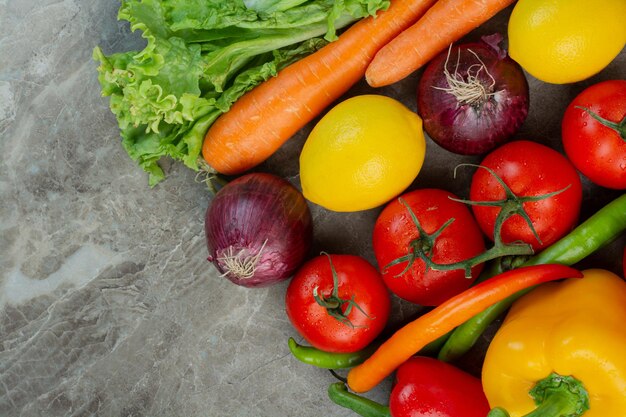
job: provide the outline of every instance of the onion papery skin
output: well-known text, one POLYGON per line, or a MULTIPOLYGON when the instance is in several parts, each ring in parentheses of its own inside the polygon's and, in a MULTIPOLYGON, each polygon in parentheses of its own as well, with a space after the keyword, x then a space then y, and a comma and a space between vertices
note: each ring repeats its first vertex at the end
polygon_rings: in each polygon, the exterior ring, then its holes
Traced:
POLYGON ((313 232, 311 214, 306 201, 300 191, 284 179, 268 173, 250 173, 233 180, 220 189, 207 209, 205 217, 205 227, 206 241, 209 254, 208 260, 213 263, 220 273, 234 283, 246 287, 264 287, 288 279, 302 263, 308 254, 312 244, 313 232), (229 260, 237 259, 252 262, 253 268, 241 273, 240 268, 233 268, 229 260))
POLYGON ((509 57, 504 51, 492 43, 477 42, 453 46, 430 61, 423 73, 418 84, 418 113, 422 117, 425 130, 429 137, 440 146, 454 153, 465 155, 477 155, 487 153, 510 138, 521 126, 527 117, 529 106, 529 89, 527 80, 520 65, 509 57), (450 74, 457 74, 467 82, 468 71, 475 76, 475 80, 492 92, 485 100, 471 104, 460 101, 456 96, 445 90, 450 88, 450 83, 445 74, 446 67, 450 74), (481 60, 485 70, 476 72, 481 60))

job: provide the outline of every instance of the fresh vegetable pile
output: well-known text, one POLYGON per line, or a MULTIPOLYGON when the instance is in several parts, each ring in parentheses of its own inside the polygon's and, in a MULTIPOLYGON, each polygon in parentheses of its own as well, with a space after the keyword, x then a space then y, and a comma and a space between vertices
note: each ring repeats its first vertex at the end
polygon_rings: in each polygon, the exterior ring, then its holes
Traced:
POLYGON ((263 287, 287 280, 284 305, 294 333, 287 343, 296 361, 330 371, 328 399, 363 416, 526 417, 626 416, 626 329, 626 280, 599 265, 581 272, 578 263, 624 235, 626 224, 626 79, 591 83, 573 98, 562 114, 562 150, 516 134, 525 123, 530 105, 528 73, 541 85, 584 80, 603 70, 626 44, 626 3, 621 0, 602 0, 601 5, 581 0, 555 0, 551 10, 577 20, 549 27, 530 24, 538 13, 554 20, 540 0, 505 0, 277 1, 222 2, 123 0, 119 16, 141 31, 148 44, 143 51, 105 55, 96 48, 102 90, 117 117, 126 151, 149 173, 152 186, 165 177, 157 161, 167 155, 194 169, 234 177, 212 196, 204 221, 208 258, 222 277, 244 287, 263 287), (312 253, 316 226, 310 208, 350 213, 378 209, 370 241, 374 262, 356 253, 312 253), (421 186, 420 171, 429 157, 428 138, 444 152, 473 158, 449 169, 457 175, 472 175, 464 195, 453 194, 444 183, 437 188, 421 186), (298 131, 326 111, 314 126, 299 155, 299 184, 266 172, 252 172, 298 131), (372 88, 395 83, 422 68, 415 83, 417 112, 375 91, 344 100, 342 95, 363 78, 372 88), (514 2, 506 39, 500 33, 465 43, 462 38, 514 2), (495 326, 479 376, 462 370, 462 360, 489 326, 495 326), (615 199, 582 220, 585 181, 617 193, 615 199), (422 307, 418 316, 394 330, 389 326, 395 299, 422 307), (394 373, 388 405, 376 403, 364 395, 394 373), (575 30, 586 22, 606 21, 599 34, 575 30), (566 48, 575 39, 586 38, 586 47, 566 48), (525 31, 537 54, 529 52, 521 32, 525 31), (585 62, 584 67, 562 66, 563 62, 585 62), (520 59, 507 55, 507 43, 520 59), (605 31, 612 30, 608 44, 605 31))

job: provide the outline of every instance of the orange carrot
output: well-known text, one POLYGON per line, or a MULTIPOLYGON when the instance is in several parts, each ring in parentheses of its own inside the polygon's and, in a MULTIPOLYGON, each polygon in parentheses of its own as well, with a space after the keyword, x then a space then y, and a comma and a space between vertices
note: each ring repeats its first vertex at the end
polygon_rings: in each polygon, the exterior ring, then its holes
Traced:
POLYGON ((216 171, 225 174, 239 174, 261 163, 274 153, 280 146, 362 78, 369 63, 379 49, 418 19, 436 0, 392 0, 388 10, 379 12, 375 17, 368 17, 356 23, 332 42, 313 54, 288 66, 272 78, 259 85, 236 101, 229 111, 219 117, 207 132, 203 144, 202 154, 207 163, 216 171))
POLYGON ((570 277, 582 277, 581 272, 566 266, 555 264, 547 264, 523 267, 503 273, 481 283, 451 298, 434 309, 401 328, 386 341, 367 359, 361 364, 351 369, 348 375, 348 385, 354 392, 364 392, 370 390, 423 347, 442 336, 491 305, 520 291, 547 281, 570 277))
POLYGON ((391 84, 404 78, 425 64, 440 52, 514 2, 514 0, 438 0, 417 22, 401 33, 378 51, 366 70, 365 78, 370 86, 379 87, 391 84))

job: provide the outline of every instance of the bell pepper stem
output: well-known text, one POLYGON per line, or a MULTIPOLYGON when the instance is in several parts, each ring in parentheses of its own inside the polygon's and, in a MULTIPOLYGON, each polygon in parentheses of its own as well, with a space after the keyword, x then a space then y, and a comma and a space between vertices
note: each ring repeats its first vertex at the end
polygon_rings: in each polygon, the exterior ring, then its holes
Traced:
MULTIPOLYGON (((572 376, 562 376, 556 373, 552 373, 547 377, 537 382, 529 393, 536 403, 537 408, 522 417, 581 417, 589 408, 589 396, 582 383, 577 379, 572 376)), ((487 417, 507 417, 510 415, 503 408, 497 407, 490 411, 487 417)))
POLYGON ((328 389, 328 396, 333 402, 341 406, 349 409, 353 411, 357 414, 363 417, 390 417, 390 412, 388 407, 369 399, 353 393, 348 390, 345 384, 341 382, 337 382, 330 385, 328 389))
POLYGON ((510 417, 510 414, 504 409, 500 407, 495 407, 497 408, 494 408, 488 413, 487 417, 510 417))

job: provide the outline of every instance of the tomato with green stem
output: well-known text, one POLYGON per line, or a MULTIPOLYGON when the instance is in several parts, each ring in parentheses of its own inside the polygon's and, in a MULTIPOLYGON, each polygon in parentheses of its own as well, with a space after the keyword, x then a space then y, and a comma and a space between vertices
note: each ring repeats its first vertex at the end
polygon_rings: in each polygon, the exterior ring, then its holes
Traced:
POLYGON ((287 316, 298 333, 314 347, 329 352, 355 352, 368 346, 385 328, 390 314, 391 302, 389 293, 377 269, 361 257, 353 255, 324 254, 308 261, 298 270, 288 286, 286 294, 286 308, 287 316))
POLYGON ((472 177, 470 189, 470 202, 475 217, 483 232, 493 240, 497 216, 503 211, 507 210, 513 213, 502 225, 499 237, 506 243, 520 241, 531 245, 535 251, 539 251, 553 243, 571 231, 578 221, 582 199, 582 185, 577 171, 566 157, 550 147, 527 140, 518 140, 506 144, 493 151, 485 157, 472 177))
POLYGON ((438 264, 453 264, 477 256, 485 250, 484 238, 470 211, 463 203, 453 200, 456 196, 444 190, 436 189, 420 189, 403 194, 400 198, 389 203, 376 220, 373 232, 373 249, 385 283, 391 291, 401 298, 420 305, 433 306, 438 304, 468 288, 481 271, 482 263, 472 267, 468 278, 462 266, 452 270, 438 270, 429 260, 438 264), (429 258, 419 256, 423 254, 429 258))
POLYGON ((594 84, 582 91, 567 107, 562 120, 562 139, 565 152, 575 167, 595 184, 612 189, 626 189, 626 80, 609 80, 594 84))

